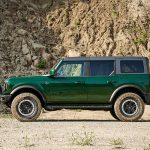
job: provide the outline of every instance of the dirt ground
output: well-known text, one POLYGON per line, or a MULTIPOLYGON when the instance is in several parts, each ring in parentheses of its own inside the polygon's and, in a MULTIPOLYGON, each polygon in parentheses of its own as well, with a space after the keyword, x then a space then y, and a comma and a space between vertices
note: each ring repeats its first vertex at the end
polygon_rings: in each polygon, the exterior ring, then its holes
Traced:
POLYGON ((75 110, 64 110, 54 111, 42 114, 38 120, 34 122, 24 122, 26 123, 19 122, 10 115, 2 115, 0 118, 0 150, 62 150, 103 150, 120 149, 143 150, 150 150, 150 106, 147 106, 144 114, 141 120, 137 122, 121 122, 116 120, 112 118, 109 112, 99 111, 75 110))

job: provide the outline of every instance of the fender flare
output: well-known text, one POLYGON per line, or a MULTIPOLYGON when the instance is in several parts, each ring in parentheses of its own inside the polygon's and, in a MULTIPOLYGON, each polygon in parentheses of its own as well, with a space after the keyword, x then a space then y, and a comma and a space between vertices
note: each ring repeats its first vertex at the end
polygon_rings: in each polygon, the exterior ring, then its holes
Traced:
POLYGON ((110 98, 109 102, 113 102, 112 101, 114 97, 121 89, 128 88, 134 88, 138 90, 142 93, 143 93, 144 96, 144 93, 142 89, 135 85, 129 84, 126 85, 123 85, 117 88, 112 94, 110 98))
POLYGON ((45 102, 46 101, 44 96, 41 91, 36 88, 36 87, 29 85, 25 85, 17 87, 11 91, 10 95, 11 95, 15 94, 18 90, 23 89, 27 89, 25 88, 31 89, 35 91, 39 94, 41 95, 39 96, 41 96, 43 101, 45 102))

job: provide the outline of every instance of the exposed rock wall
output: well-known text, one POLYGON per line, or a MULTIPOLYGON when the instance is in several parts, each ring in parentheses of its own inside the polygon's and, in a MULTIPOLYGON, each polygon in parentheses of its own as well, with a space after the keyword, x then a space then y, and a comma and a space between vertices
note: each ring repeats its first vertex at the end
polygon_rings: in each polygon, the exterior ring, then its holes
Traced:
POLYGON ((29 0, 25 1, 21 0, 1 0, 0 4, 0 73, 1 77, 13 75, 22 75, 43 74, 49 70, 59 57, 68 56, 96 56, 101 55, 99 56, 107 55, 105 56, 119 55, 146 56, 150 58, 150 0, 90 0, 29 0))
POLYGON ((93 0, 90 2, 84 1, 72 2, 66 9, 62 8, 56 9, 54 11, 50 11, 47 17, 48 27, 56 32, 59 31, 60 33, 61 44, 67 52, 71 49, 74 53, 74 50, 80 53, 80 55, 93 55, 91 56, 100 55, 107 55, 105 56, 112 55, 135 55, 150 56, 149 49, 150 51, 150 42, 149 38, 150 26, 150 1, 146 0, 131 0, 127 1, 113 0, 93 0))

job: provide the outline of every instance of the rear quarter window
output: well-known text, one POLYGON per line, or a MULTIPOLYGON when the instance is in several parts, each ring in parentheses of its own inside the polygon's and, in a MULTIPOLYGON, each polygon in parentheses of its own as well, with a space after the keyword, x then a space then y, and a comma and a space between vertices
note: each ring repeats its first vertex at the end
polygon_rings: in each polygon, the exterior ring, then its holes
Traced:
POLYGON ((144 73, 144 67, 143 60, 121 60, 120 63, 121 69, 121 73, 144 73))

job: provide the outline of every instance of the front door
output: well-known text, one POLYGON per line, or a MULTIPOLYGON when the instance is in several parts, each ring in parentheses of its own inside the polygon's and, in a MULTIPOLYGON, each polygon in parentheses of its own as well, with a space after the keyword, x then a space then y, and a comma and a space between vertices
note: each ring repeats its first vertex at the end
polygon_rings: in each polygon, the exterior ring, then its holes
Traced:
POLYGON ((86 76, 85 78, 84 75, 84 64, 85 64, 82 60, 81 62, 77 61, 78 62, 72 61, 63 61, 59 66, 56 71, 56 76, 52 78, 50 78, 49 87, 49 103, 53 103, 57 104, 58 103, 66 104, 83 103, 87 101, 87 91, 85 85, 86 76))

